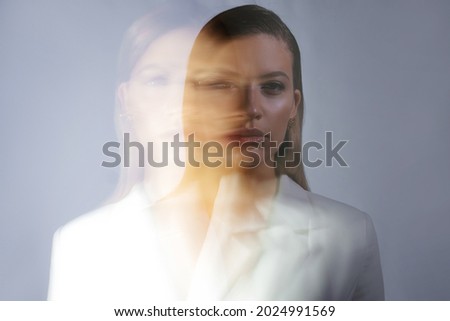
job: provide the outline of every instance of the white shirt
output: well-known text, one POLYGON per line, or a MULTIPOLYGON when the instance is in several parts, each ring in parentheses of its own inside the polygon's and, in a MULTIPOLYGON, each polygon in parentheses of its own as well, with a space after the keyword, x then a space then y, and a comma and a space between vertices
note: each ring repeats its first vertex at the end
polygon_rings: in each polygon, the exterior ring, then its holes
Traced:
POLYGON ((193 212, 178 199, 179 209, 164 216, 164 224, 159 223, 157 206, 148 203, 142 187, 138 185, 122 200, 80 217, 59 229, 54 236, 49 292, 49 300, 99 301, 171 300, 384 300, 383 282, 376 236, 372 222, 368 215, 350 206, 304 190, 286 176, 281 176, 278 194, 270 207, 258 203, 254 211, 243 214, 233 211, 233 205, 218 210, 225 202, 218 201, 211 219, 193 212))

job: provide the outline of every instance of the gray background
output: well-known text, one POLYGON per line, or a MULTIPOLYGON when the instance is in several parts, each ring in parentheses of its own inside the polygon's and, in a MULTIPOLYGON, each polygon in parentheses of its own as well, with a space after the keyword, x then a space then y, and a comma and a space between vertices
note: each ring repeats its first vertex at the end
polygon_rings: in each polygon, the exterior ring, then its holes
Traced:
MULTIPOLYGON (((368 1, 302 0, 297 1, 253 1, 275 11, 286 21, 296 35, 302 51, 305 106, 304 139, 324 142, 325 131, 333 131, 335 139, 350 140, 340 153, 350 165, 347 169, 338 166, 307 169, 307 175, 313 191, 350 204, 370 214, 374 221, 379 239, 387 300, 450 300, 450 197, 450 172, 447 166, 450 154, 450 1, 426 0, 368 1)), ((52 235, 56 228, 73 218, 97 207, 112 193, 117 182, 118 170, 101 167, 103 143, 116 139, 113 118, 115 75, 117 55, 122 35, 132 21, 163 1, 98 0, 94 1, 24 1, 0 0, 0 135, 2 142, 0 167, 0 300, 42 300, 46 298, 52 235)), ((206 1, 193 1, 192 8, 199 7, 211 16, 223 9, 246 2, 232 1, 210 4, 206 1)))

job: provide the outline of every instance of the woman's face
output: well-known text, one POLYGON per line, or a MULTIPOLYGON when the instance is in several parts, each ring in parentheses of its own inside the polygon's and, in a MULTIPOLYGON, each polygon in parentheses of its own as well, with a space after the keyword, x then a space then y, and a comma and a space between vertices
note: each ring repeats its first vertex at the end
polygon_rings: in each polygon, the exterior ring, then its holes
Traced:
POLYGON ((194 37, 194 32, 186 27, 163 34, 152 42, 133 68, 128 82, 122 84, 119 88, 119 96, 122 106, 126 113, 132 116, 133 121, 132 128, 137 140, 145 145, 149 142, 171 142, 174 135, 181 132, 181 109, 187 61, 194 37))
MULTIPOLYGON (((293 88, 293 59, 291 53, 283 41, 266 34, 259 34, 240 37, 224 42, 204 37, 198 40, 191 54, 188 71, 184 102, 185 126, 186 134, 195 133, 196 140, 205 141, 218 141, 223 147, 231 142, 242 144, 257 153, 261 162, 271 160, 284 139, 289 118, 295 117, 302 94, 293 88), (274 147, 269 149, 269 139, 274 147)), ((242 164, 240 160, 249 160, 243 156, 243 149, 233 149, 233 165, 242 164)))
MULTIPOLYGON (((182 105, 184 85, 189 54, 195 37, 195 32, 189 28, 180 28, 161 35, 151 43, 135 65, 128 81, 121 84, 118 89, 118 96, 123 112, 130 116, 130 122, 131 140, 140 142, 144 148, 144 152, 146 180, 151 182, 155 192, 162 194, 171 190, 181 178, 184 169, 174 163, 173 151, 170 147, 170 143, 174 140, 174 136, 178 134, 182 137, 182 105), (158 163, 167 160, 167 165, 155 167, 148 164, 149 158, 158 163), (163 148, 164 143, 168 147, 166 152, 163 148)), ((178 157, 183 158, 183 150, 178 157)), ((132 154, 138 151, 133 148, 132 154)))

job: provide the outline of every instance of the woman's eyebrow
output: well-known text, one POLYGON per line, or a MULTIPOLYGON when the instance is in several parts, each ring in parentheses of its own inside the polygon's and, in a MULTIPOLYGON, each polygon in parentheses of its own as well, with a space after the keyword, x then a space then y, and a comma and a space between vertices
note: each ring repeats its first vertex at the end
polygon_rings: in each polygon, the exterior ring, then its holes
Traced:
POLYGON ((281 71, 276 71, 267 73, 264 74, 259 76, 260 79, 263 79, 277 77, 284 77, 288 79, 288 80, 290 79, 288 75, 285 72, 281 71))
POLYGON ((171 74, 175 74, 180 68, 175 64, 147 64, 142 66, 135 70, 134 69, 134 73, 135 75, 148 74, 164 74, 168 75, 171 74))
POLYGON ((151 64, 147 64, 138 68, 139 69, 134 68, 131 75, 131 78, 136 77, 142 76, 144 75, 157 73, 161 73, 163 70, 156 65, 151 64))
MULTIPOLYGON (((217 76, 237 78, 241 77, 241 75, 237 72, 225 69, 220 68, 218 69, 199 69, 192 72, 192 76, 195 77, 200 77, 217 76)), ((282 77, 286 78, 290 81, 288 74, 282 71, 275 71, 271 72, 265 73, 256 77, 259 79, 265 79, 277 77, 282 77)))
POLYGON ((233 71, 225 69, 217 68, 219 69, 203 69, 195 70, 195 71, 191 73, 196 76, 209 76, 216 75, 220 76, 237 77, 239 76, 239 74, 233 71))

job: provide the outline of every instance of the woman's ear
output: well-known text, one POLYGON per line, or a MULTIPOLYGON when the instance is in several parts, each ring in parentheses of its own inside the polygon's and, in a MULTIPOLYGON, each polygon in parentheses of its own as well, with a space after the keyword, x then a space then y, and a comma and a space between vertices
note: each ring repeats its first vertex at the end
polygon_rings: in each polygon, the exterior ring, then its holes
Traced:
POLYGON ((123 82, 118 86, 116 94, 118 100, 120 107, 119 105, 120 110, 120 114, 126 114, 129 112, 128 107, 128 83, 124 82, 123 82))
POLYGON ((294 104, 289 118, 293 118, 297 115, 298 109, 300 105, 302 99, 302 95, 300 90, 298 89, 297 88, 294 92, 294 104))
POLYGON ((122 82, 118 87, 116 93, 116 100, 118 104, 117 109, 118 114, 120 121, 121 126, 124 131, 131 132, 134 126, 133 123, 133 115, 130 109, 129 87, 127 82, 122 82))

